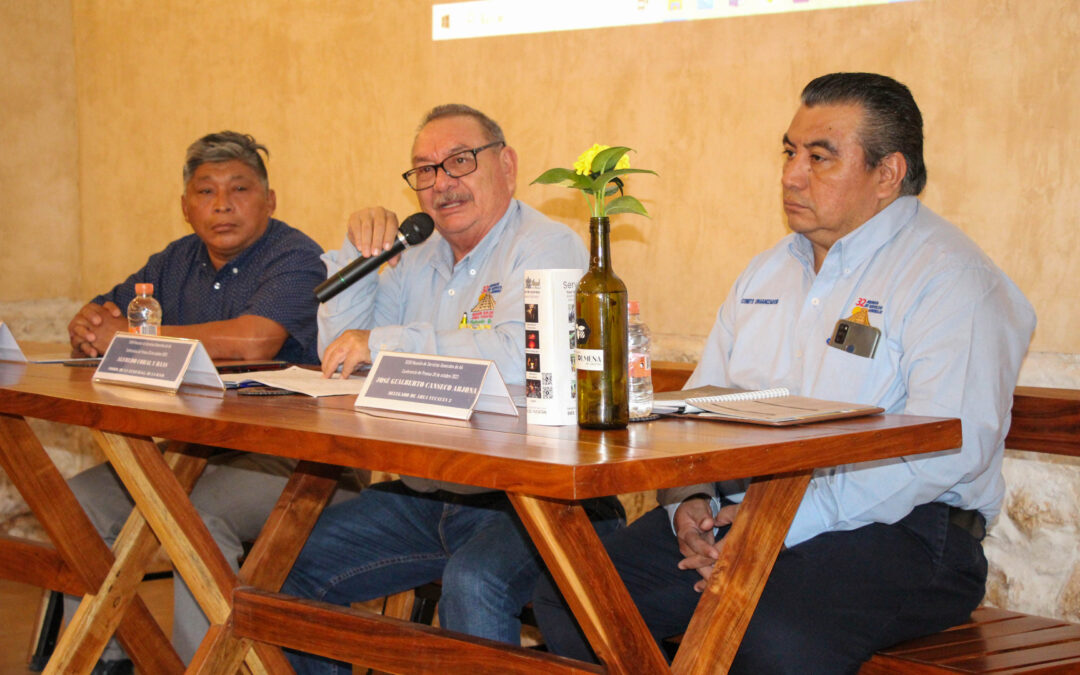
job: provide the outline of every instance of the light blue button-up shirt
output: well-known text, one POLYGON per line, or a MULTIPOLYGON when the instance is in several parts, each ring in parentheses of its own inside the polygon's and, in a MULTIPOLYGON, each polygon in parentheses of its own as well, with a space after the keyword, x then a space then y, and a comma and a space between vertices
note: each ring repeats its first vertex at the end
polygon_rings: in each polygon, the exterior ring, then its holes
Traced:
MULTIPOLYGON (((892 413, 961 418, 964 441, 959 450, 822 469, 815 472, 784 543, 791 547, 822 532, 854 529, 873 522, 896 523, 918 505, 936 501, 982 512, 989 522, 999 512, 1005 490, 1001 467, 1014 386, 1035 325, 1034 311, 1018 288, 967 236, 912 197, 901 197, 831 247, 816 275, 810 241, 795 233, 754 259, 740 277, 722 305, 700 361, 686 387, 714 384, 754 390, 783 385, 799 395, 877 405, 892 413), (867 308, 870 323, 882 332, 874 358, 864 358, 827 345, 837 320, 850 317, 855 306, 867 308)), ((709 492, 740 501, 744 484, 726 483, 667 490, 660 497, 673 514, 679 500, 696 492, 709 492)))
MULTIPOLYGON (((364 278, 319 307, 319 353, 322 357, 328 344, 348 329, 370 329, 369 345, 373 360, 381 350, 487 359, 494 361, 507 384, 525 384, 524 272, 532 269, 565 268, 587 269, 589 256, 580 237, 574 231, 514 199, 505 214, 488 233, 466 256, 455 264, 452 249, 437 231, 426 242, 406 250, 397 266, 364 278)), ((484 491, 480 488, 402 476, 403 481, 413 489, 426 492, 441 489, 462 493, 484 491)), ((347 237, 342 249, 322 255, 331 276, 360 254, 347 237)))
MULTIPOLYGON (((456 265, 451 248, 437 231, 423 243, 406 250, 397 266, 366 277, 321 306, 318 313, 320 357, 331 342, 348 329, 371 329, 369 344, 373 359, 383 350, 489 359, 495 362, 505 382, 524 385, 524 271, 531 269, 588 267, 588 254, 580 237, 574 231, 516 200, 512 200, 507 211, 486 236, 456 265)), ((360 255, 347 237, 342 249, 322 255, 330 276, 360 255)))

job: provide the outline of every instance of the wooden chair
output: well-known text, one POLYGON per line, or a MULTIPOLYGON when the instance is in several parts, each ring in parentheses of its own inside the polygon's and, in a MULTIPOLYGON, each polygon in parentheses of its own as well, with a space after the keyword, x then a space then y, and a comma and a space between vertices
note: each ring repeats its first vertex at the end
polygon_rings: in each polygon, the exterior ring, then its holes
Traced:
POLYGON ((32 642, 27 663, 28 669, 34 672, 39 672, 43 671, 51 654, 53 653, 63 620, 63 593, 43 588, 41 605, 35 625, 39 627, 37 631, 32 637, 32 642))
MULTIPOLYGON (((63 606, 63 592, 43 588, 41 605, 36 622, 38 629, 32 637, 27 664, 28 669, 34 672, 43 671, 55 648, 63 622, 64 613, 63 606)), ((161 557, 143 577, 144 582, 173 577, 173 569, 165 556, 161 557)))

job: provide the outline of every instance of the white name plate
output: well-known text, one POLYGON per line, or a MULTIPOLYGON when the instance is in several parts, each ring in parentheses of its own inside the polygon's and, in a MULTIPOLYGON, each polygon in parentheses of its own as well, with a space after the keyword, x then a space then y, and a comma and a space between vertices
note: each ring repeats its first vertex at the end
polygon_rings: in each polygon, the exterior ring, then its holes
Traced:
POLYGON ((0 361, 9 361, 13 362, 26 363, 27 359, 18 344, 10 330, 1 320, 0 323, 0 361))
POLYGON ((182 383, 224 391, 224 384, 201 342, 197 340, 121 333, 116 333, 94 375, 94 382, 121 384, 176 393, 182 383))
POLYGON ((0 320, 0 361, 8 361, 20 363, 47 364, 61 364, 74 366, 95 365, 100 361, 100 357, 71 356, 71 351, 40 354, 33 351, 28 358, 18 344, 10 330, 4 323, 0 320))
POLYGON ((355 406, 468 420, 474 410, 518 416, 518 412, 495 364, 490 360, 390 352, 380 352, 367 376, 364 388, 355 402, 355 406))

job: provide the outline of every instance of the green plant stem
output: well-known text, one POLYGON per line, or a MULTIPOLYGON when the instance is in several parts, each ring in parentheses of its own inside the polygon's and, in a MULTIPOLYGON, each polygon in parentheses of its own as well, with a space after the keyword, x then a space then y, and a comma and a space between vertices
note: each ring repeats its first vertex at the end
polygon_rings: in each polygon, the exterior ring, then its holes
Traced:
POLYGON ((601 189, 596 193, 592 195, 593 199, 593 206, 592 213, 593 217, 604 217, 605 213, 605 208, 604 188, 607 186, 601 186, 601 189))
POLYGON ((598 200, 589 191, 583 190, 581 191, 585 198, 588 206, 594 217, 599 217, 598 208, 599 207, 598 200))

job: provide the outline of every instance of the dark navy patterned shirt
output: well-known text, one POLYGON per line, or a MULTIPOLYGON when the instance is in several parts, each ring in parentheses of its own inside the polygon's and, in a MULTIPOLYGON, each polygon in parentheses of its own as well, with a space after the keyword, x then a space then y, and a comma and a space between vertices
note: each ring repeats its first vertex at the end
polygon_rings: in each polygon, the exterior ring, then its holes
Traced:
POLYGON ((161 305, 164 325, 185 325, 232 319, 244 315, 262 316, 277 322, 290 334, 275 358, 293 363, 318 364, 316 311, 318 305, 312 289, 326 279, 326 267, 320 259, 322 248, 305 234, 276 219, 271 219, 262 237, 218 270, 213 269, 205 244, 193 233, 171 243, 162 251, 151 256, 145 266, 108 292, 93 299, 93 303, 113 302, 124 311, 135 296, 135 283, 153 283, 155 297, 161 305))

